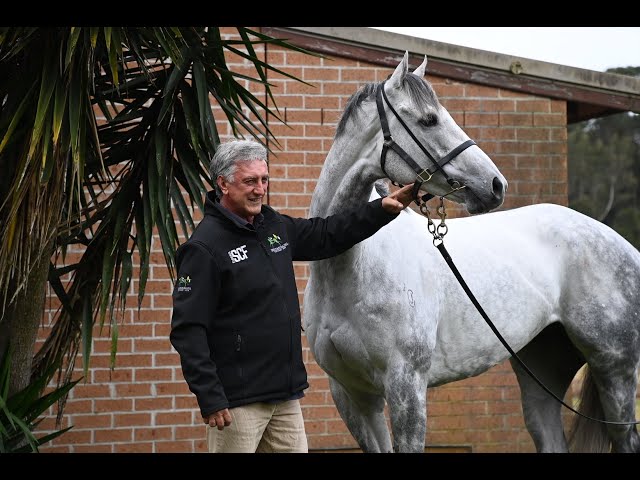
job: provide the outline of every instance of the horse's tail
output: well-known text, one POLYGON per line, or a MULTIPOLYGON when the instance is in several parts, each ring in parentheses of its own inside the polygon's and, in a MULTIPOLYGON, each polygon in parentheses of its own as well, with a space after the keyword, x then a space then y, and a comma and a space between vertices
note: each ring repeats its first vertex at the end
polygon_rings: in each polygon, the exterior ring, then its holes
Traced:
MULTIPOLYGON (((604 423, 591 420, 579 415, 574 415, 572 424, 569 431, 568 440, 570 452, 583 453, 605 453, 610 452, 611 444, 607 431, 606 425, 604 423)), ((585 366, 583 380, 580 395, 579 407, 575 409, 588 417, 599 419, 604 419, 604 413, 597 390, 588 366, 585 366)))

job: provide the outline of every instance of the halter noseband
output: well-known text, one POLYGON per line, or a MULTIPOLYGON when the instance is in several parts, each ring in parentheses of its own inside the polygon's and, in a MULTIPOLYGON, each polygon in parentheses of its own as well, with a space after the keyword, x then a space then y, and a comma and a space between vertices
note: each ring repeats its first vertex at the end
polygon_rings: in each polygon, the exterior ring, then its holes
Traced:
MULTIPOLYGON (((385 81, 378 85, 376 92, 376 103, 384 139, 381 155, 381 167, 383 172, 389 177, 385 169, 386 155, 390 148, 397 154, 416 172, 417 176, 413 189, 413 195, 416 202, 419 206, 418 193, 422 184, 428 182, 436 171, 440 171, 453 190, 452 191, 462 188, 460 182, 449 177, 442 167, 449 162, 463 151, 469 147, 477 144, 472 140, 467 140, 455 148, 441 159, 437 160, 433 157, 415 136, 389 102, 384 87, 385 81), (412 159, 410 155, 401 148, 392 138, 382 101, 383 97, 388 107, 414 141, 434 165, 435 169, 432 171, 427 168, 423 169, 412 159)), ((432 194, 426 194, 421 198, 424 202, 435 196, 432 194)))

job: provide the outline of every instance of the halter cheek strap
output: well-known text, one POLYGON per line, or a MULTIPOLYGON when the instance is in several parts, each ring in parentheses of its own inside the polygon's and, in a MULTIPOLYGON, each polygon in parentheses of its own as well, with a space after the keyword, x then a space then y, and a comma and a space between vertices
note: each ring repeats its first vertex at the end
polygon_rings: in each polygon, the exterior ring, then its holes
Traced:
MULTIPOLYGON (((383 172, 388 176, 385 168, 387 151, 391 149, 397 154, 416 172, 417 176, 413 189, 413 195, 415 199, 422 184, 428 182, 436 171, 440 171, 450 186, 454 189, 460 188, 460 182, 449 177, 442 167, 449 162, 463 151, 469 147, 477 144, 472 140, 467 140, 439 160, 434 158, 416 137, 392 106, 389 101, 384 88, 385 81, 377 86, 376 95, 376 103, 384 139, 381 155, 381 167, 383 172), (423 169, 419 166, 415 160, 394 141, 391 135, 383 104, 383 98, 387 105, 391 111, 414 141, 436 168, 432 171, 427 168, 423 169)), ((424 202, 433 197, 433 194, 426 194, 421 198, 424 202)))

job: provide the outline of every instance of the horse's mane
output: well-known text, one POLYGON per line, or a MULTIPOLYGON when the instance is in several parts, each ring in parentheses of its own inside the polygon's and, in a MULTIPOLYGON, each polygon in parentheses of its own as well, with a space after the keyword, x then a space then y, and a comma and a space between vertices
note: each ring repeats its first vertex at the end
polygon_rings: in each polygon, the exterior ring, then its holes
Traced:
MULTIPOLYGON (((410 98, 413 104, 419 107, 436 107, 438 103, 437 97, 429 82, 411 73, 407 73, 405 77, 404 82, 410 98)), ((360 109, 362 102, 370 97, 374 99, 377 87, 382 82, 375 82, 366 84, 356 91, 349 99, 336 128, 335 139, 343 134, 346 128, 346 124, 351 117, 355 117, 360 109)))

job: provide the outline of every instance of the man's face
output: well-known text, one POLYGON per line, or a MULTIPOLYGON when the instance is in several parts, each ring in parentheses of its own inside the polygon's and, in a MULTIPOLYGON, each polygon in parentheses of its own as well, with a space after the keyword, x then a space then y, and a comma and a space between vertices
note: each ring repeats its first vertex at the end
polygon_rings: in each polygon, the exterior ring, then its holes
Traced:
POLYGON ((267 191, 268 185, 268 167, 265 161, 259 160, 254 161, 244 162, 237 163, 233 183, 226 181, 223 177, 219 176, 217 182, 224 196, 220 200, 223 206, 237 215, 252 223, 254 216, 261 212, 263 198, 267 191))

